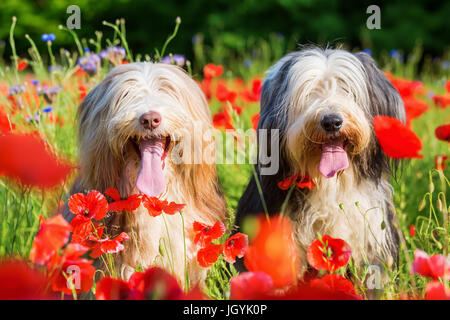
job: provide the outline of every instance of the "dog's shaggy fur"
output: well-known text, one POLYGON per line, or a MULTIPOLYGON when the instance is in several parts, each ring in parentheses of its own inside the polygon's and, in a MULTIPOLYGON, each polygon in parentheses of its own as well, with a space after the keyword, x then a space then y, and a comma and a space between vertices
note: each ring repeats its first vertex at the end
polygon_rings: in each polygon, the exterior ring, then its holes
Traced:
MULTIPOLYGON (((269 213, 278 214, 288 192, 279 189, 277 182, 295 174, 311 177, 316 186, 311 190, 294 191, 287 204, 286 213, 294 223, 294 237, 300 249, 302 265, 299 276, 306 270, 306 251, 311 242, 320 234, 343 239, 349 243, 356 263, 375 263, 396 261, 398 254, 398 235, 394 225, 394 207, 392 203, 392 188, 389 183, 389 177, 397 168, 398 164, 389 160, 380 148, 372 124, 373 116, 386 115, 405 121, 405 110, 400 96, 378 68, 372 58, 363 52, 353 54, 343 50, 331 49, 307 48, 287 55, 271 68, 263 84, 261 99, 261 115, 257 129, 279 130, 280 146, 278 155, 280 169, 276 175, 262 175, 260 160, 255 167, 269 213), (318 168, 322 155, 322 147, 336 140, 346 151, 349 163, 349 167, 328 178, 321 174, 318 168), (326 115, 338 115, 343 121, 340 131, 327 132, 321 123, 326 115)), ((263 213, 264 209, 254 177, 250 182, 238 205, 236 225, 241 225, 247 215, 263 213)), ((270 151, 271 142, 264 142, 270 151)), ((257 148, 261 150, 261 143, 259 139, 257 148)))
MULTIPOLYGON (((193 240, 192 223, 196 221, 211 224, 225 219, 226 209, 224 200, 218 184, 217 174, 214 162, 190 160, 192 152, 203 152, 204 143, 195 143, 194 131, 206 132, 212 129, 211 116, 207 102, 198 85, 180 68, 172 65, 153 63, 132 63, 114 68, 83 100, 78 109, 78 129, 80 168, 80 173, 72 187, 71 194, 96 190, 102 192, 111 187, 117 188, 123 198, 139 192, 136 186, 141 160, 139 149, 141 142, 151 139, 170 138, 170 142, 165 147, 167 154, 163 171, 165 186, 160 198, 187 205, 183 210, 186 239, 188 269, 191 285, 205 279, 207 269, 199 266, 196 260, 196 250, 193 240), (139 118, 150 111, 158 112, 161 116, 160 126, 153 130, 143 127, 139 118)), ((142 204, 135 212, 112 213, 105 220, 108 235, 114 236, 123 231, 128 233, 131 239, 125 242, 125 250, 117 255, 116 266, 120 272, 120 276, 127 279, 138 266, 145 268, 154 265, 161 266, 170 271, 183 283, 185 275, 184 248, 182 220, 179 214, 171 216, 165 215, 169 237, 162 216, 151 217, 142 204), (173 269, 169 263, 168 256, 173 257, 173 269)), ((66 210, 65 217, 69 220, 74 216, 66 210)))

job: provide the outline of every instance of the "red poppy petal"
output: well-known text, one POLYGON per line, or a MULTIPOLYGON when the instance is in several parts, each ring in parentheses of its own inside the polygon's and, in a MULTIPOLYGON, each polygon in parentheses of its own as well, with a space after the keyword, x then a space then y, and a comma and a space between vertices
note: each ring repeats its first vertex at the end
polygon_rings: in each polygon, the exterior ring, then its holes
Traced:
POLYGON ((230 282, 230 299, 235 300, 249 300, 268 293, 274 287, 272 278, 264 272, 258 271, 260 272, 246 272, 242 273, 237 276, 233 277, 230 282))
POLYGON ((438 281, 430 281, 426 286, 425 300, 450 300, 450 289, 444 284, 438 281))
POLYGON ((69 200, 68 205, 71 213, 75 214, 75 215, 79 214, 83 214, 84 210, 86 210, 86 195, 85 195, 81 193, 77 193, 77 194, 72 195, 69 200))
POLYGON ((230 263, 234 263, 236 260, 236 258, 242 258, 248 245, 248 236, 244 234, 240 233, 237 233, 231 237, 225 242, 224 246, 223 255, 225 260, 230 263))
POLYGON ((435 130, 435 134, 438 139, 443 141, 450 142, 450 124, 445 124, 447 125, 442 125, 436 128, 435 130))
POLYGON ((42 223, 36 236, 33 241, 33 244, 30 253, 30 260, 35 263, 40 264, 46 264, 52 255, 56 254, 57 250, 63 247, 68 242, 71 228, 68 222, 63 218, 61 214, 48 219, 42 223))
POLYGON ((99 220, 103 219, 105 217, 108 210, 108 203, 104 195, 99 192, 95 190, 94 190, 87 194, 87 196, 86 203, 90 212, 89 211, 89 216, 93 217, 94 219, 99 220))
POLYGON ((197 254, 197 260, 200 266, 205 267, 209 267, 214 263, 216 262, 219 256, 222 251, 222 245, 215 245, 211 244, 206 247, 199 250, 197 254))
POLYGON ((423 156, 418 153, 422 148, 421 140, 417 137, 413 131, 409 129, 399 120, 388 116, 376 116, 373 120, 374 129, 381 147, 386 155, 392 158, 398 159, 403 158, 422 158, 423 156))
POLYGON ((74 167, 57 158, 54 154, 50 153, 48 145, 42 140, 31 134, 23 135, 8 134, 6 135, 0 135, 0 149, 4 156, 0 157, 0 175, 4 175, 17 181, 26 186, 35 186, 44 189, 51 188, 61 184, 69 175, 74 167))
POLYGON ((119 192, 116 188, 108 188, 104 193, 110 197, 114 200, 116 201, 120 201, 121 199, 119 192))
POLYGON ((182 210, 186 205, 184 204, 178 204, 174 202, 171 202, 165 206, 163 210, 166 214, 172 215, 182 210))

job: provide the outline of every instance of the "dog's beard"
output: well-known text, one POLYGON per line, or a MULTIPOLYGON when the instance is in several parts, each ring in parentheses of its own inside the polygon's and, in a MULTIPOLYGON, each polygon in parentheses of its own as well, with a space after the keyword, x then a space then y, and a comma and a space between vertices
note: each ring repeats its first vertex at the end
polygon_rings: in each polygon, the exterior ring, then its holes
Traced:
POLYGON ((287 151, 293 167, 302 174, 312 176, 319 175, 327 178, 331 178, 348 168, 354 155, 361 153, 367 147, 370 136, 370 131, 361 124, 355 125, 350 118, 340 132, 330 133, 323 131, 317 121, 312 121, 300 127, 294 125, 288 130, 287 151))

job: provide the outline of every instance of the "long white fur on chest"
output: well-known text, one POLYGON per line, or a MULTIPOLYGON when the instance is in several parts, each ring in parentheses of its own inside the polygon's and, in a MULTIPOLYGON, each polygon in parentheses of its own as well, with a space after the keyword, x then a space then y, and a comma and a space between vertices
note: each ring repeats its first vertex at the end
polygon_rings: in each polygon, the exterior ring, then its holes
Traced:
POLYGON ((383 221, 386 221, 387 205, 391 203, 391 187, 387 181, 382 180, 380 184, 368 180, 364 180, 357 183, 351 167, 338 177, 328 178, 320 178, 316 185, 303 201, 306 201, 298 212, 289 211, 289 215, 294 222, 295 238, 299 245, 303 272, 306 268, 306 251, 308 247, 318 236, 327 234, 333 237, 345 240, 350 246, 352 250, 352 256, 357 263, 372 261, 375 255, 383 256, 389 242, 387 229, 383 227, 383 221))

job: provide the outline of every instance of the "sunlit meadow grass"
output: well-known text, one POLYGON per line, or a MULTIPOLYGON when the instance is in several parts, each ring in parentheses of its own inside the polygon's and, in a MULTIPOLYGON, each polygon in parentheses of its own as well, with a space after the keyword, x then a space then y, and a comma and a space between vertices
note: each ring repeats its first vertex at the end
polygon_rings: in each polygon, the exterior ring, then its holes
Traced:
MULTIPOLYGON (((56 49, 58 40, 48 43, 48 51, 39 53, 31 40, 29 53, 14 53, 11 65, 0 65, 0 105, 9 106, 7 91, 12 85, 25 84, 27 92, 34 90, 29 81, 36 79, 51 86, 60 86, 62 89, 51 104, 54 114, 41 112, 48 105, 41 96, 37 103, 24 101, 14 116, 10 110, 5 110, 19 129, 29 132, 37 131, 48 142, 56 153, 76 163, 77 151, 75 116, 81 93, 80 85, 88 91, 111 69, 112 64, 104 63, 95 76, 76 76, 76 62, 79 56, 85 54, 83 48, 88 46, 97 53, 106 46, 117 45, 127 48, 127 61, 154 60, 154 55, 139 55, 133 57, 123 37, 124 23, 108 25, 113 33, 111 39, 102 42, 101 34, 97 33, 95 39, 79 39, 73 34, 78 49, 72 52, 56 49), (24 71, 17 71, 18 57, 27 60, 29 67, 24 71), (26 120, 40 110, 40 121, 26 120), (63 126, 51 120, 51 116, 63 119, 63 126), (52 72, 47 69, 51 64, 52 72)), ((448 175, 448 168, 443 173, 435 170, 434 157, 438 154, 449 154, 449 145, 435 138, 434 128, 450 121, 450 108, 438 109, 429 97, 425 99, 431 109, 413 122, 413 129, 423 142, 423 159, 412 160, 404 163, 404 168, 392 182, 395 190, 395 201, 400 229, 403 235, 399 269, 389 272, 390 280, 378 296, 386 299, 399 298, 399 294, 405 292, 423 293, 425 282, 422 278, 410 275, 410 264, 415 248, 423 249, 429 254, 439 253, 448 255, 448 217, 449 183, 444 174, 448 175), (410 225, 416 225, 416 236, 412 237, 409 232, 410 225)), ((54 190, 43 192, 20 187, 3 179, 0 183, 0 256, 10 255, 27 257, 39 225, 39 216, 48 217, 57 213, 62 201, 66 201, 70 181, 54 190)), ((210 62, 223 65, 225 69, 224 78, 230 81, 239 76, 248 83, 256 76, 262 78, 267 68, 284 54, 286 50, 293 47, 289 42, 272 35, 269 40, 251 40, 239 55, 230 57, 217 42, 210 48, 205 47, 199 38, 194 44, 195 62, 192 66, 194 79, 200 80, 203 65, 210 62)), ((398 76, 422 80, 426 88, 436 93, 444 93, 443 82, 449 78, 448 70, 435 70, 435 66, 425 65, 421 74, 417 74, 417 63, 421 54, 419 46, 414 55, 406 64, 381 54, 381 62, 385 69, 398 76)), ((220 164, 217 169, 229 211, 228 236, 232 226, 237 203, 252 173, 251 164, 232 165, 220 164)), ((229 279, 235 272, 234 268, 229 268, 221 257, 210 271, 207 281, 208 295, 216 299, 229 298, 229 279)), ((251 128, 250 117, 260 110, 258 103, 251 103, 245 107, 241 115, 237 119, 243 129, 251 128)), ((361 294, 366 291, 364 269, 358 273, 350 264, 351 277, 361 294)), ((164 45, 161 54, 156 50, 156 60, 170 51, 170 46, 164 45)), ((211 104, 212 113, 217 112, 222 104, 213 100, 211 104)), ((10 44, 14 48, 13 29, 10 44)), ((190 63, 187 68, 192 72, 190 63)))

